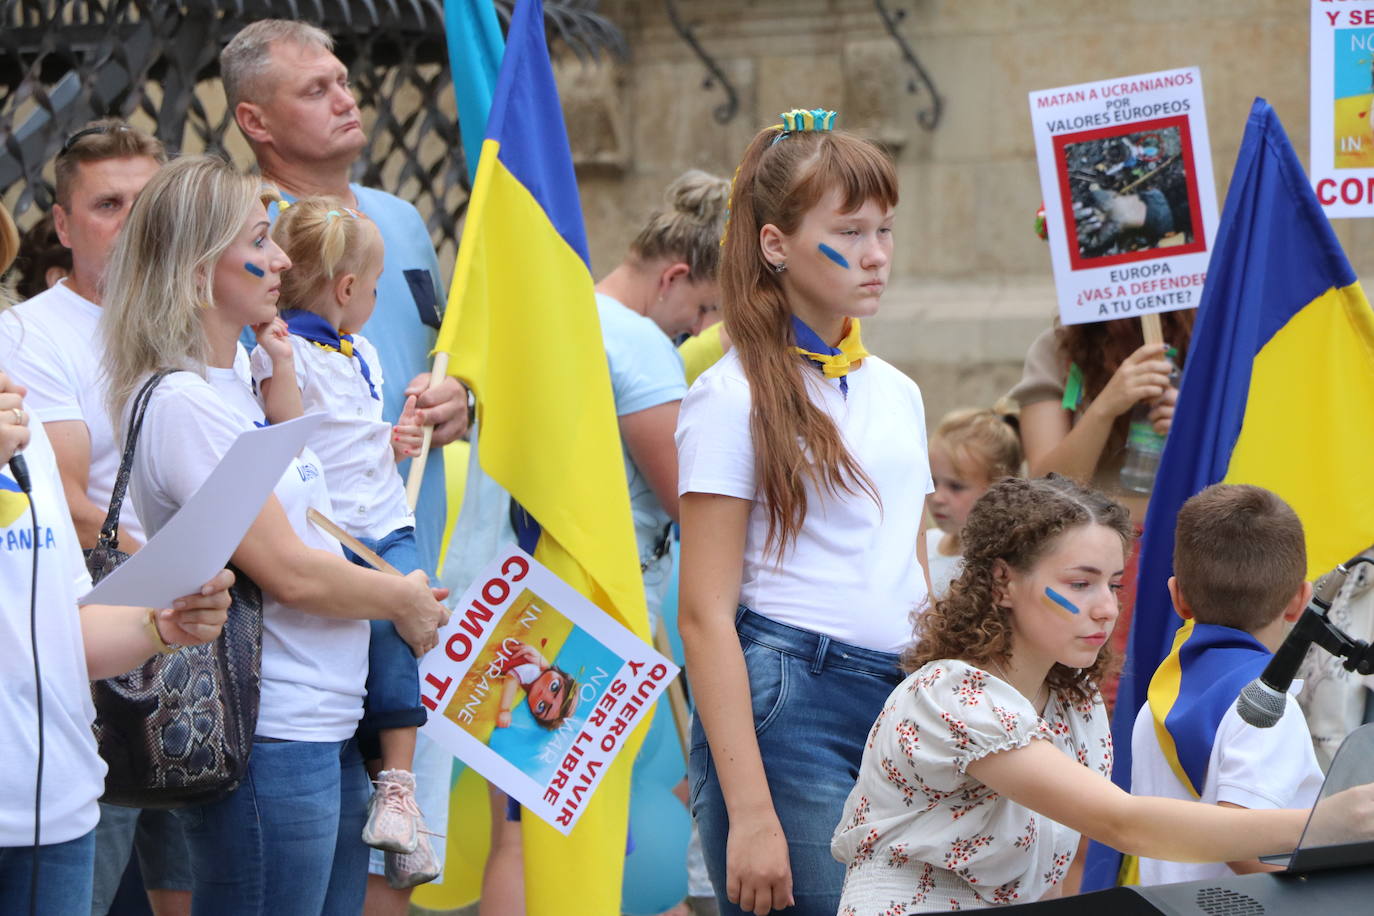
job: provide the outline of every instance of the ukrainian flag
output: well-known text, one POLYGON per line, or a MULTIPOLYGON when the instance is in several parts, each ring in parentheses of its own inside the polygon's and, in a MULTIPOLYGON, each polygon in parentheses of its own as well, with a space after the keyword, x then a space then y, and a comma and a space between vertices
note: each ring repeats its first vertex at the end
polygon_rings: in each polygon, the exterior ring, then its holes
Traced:
MULTIPOLYGON (((1147 513, 1133 626, 1114 719, 1115 782, 1129 789, 1131 728, 1157 668, 1179 674, 1150 695, 1168 707, 1178 698, 1182 667, 1177 655, 1191 634, 1179 630, 1165 587, 1172 568, 1174 519, 1189 496, 1215 482, 1256 484, 1276 492, 1294 508, 1305 526, 1310 580, 1374 543, 1374 492, 1367 486, 1367 467, 1374 450, 1374 313, 1313 192, 1308 179, 1274 111, 1259 98, 1252 107, 1228 193, 1190 346, 1176 411, 1147 513)), ((1085 890, 1114 885, 1119 855, 1094 843, 1084 883, 1085 890)))
MULTIPOLYGON (((542 528, 534 555, 563 579, 648 642, 649 631, 608 366, 595 305, 592 275, 571 156, 546 44, 541 0, 522 0, 516 6, 492 103, 438 349, 450 353, 450 372, 464 380, 477 397, 481 433, 477 452, 482 468, 523 506, 542 528)), ((645 730, 640 727, 599 786, 594 801, 567 839, 534 817, 524 819, 527 908, 532 916, 569 912, 570 900, 579 914, 618 914, 625 852, 631 766, 645 730)))

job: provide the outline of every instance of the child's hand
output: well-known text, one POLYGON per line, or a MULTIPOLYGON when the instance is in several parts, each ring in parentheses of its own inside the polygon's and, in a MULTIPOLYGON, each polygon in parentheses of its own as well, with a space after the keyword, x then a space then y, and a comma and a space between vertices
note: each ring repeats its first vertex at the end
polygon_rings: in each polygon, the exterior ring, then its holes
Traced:
POLYGON ((495 724, 497 728, 505 728, 511 726, 512 715, 510 711, 503 710, 498 712, 495 724))
POLYGON ((398 462, 418 455, 423 442, 423 431, 418 422, 418 414, 415 396, 409 396, 406 401, 402 412, 393 430, 392 448, 395 460, 398 462))
POLYGON ((283 361, 289 361, 293 359, 293 350, 290 340, 289 330, 286 323, 278 317, 253 327, 258 343, 265 351, 275 365, 283 361))

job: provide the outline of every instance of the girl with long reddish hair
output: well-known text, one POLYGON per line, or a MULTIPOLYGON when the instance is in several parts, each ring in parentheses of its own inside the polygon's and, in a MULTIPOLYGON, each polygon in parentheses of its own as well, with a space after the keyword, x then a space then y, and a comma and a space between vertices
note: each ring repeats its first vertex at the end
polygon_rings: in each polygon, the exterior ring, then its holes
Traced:
POLYGON ((834 113, 795 111, 753 138, 735 178, 720 268, 722 307, 734 348, 699 378, 682 404, 677 433, 682 547, 679 620, 697 705, 689 764, 690 800, 723 914, 778 911, 834 916, 845 872, 830 856, 829 839, 857 772, 868 728, 901 675, 898 654, 910 638, 909 614, 926 602, 921 505, 931 487, 921 395, 913 381, 862 348, 859 320, 875 314, 889 275, 897 189, 893 163, 876 145, 829 128, 834 113))

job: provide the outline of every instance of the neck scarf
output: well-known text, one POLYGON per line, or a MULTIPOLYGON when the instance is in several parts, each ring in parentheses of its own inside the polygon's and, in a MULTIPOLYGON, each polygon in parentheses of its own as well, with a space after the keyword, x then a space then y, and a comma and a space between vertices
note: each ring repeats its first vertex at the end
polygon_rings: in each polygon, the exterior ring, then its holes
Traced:
POLYGON ((848 387, 846 376, 854 365, 870 355, 864 348, 860 336, 860 322, 858 318, 847 319, 848 326, 838 348, 831 347, 808 326, 794 315, 792 321, 796 345, 791 349, 820 369, 826 378, 839 378, 841 394, 847 397, 848 387))
POLYGON ((1245 685, 1261 674, 1273 654, 1249 633, 1229 627, 1189 621, 1179 628, 1172 651, 1152 677, 1148 691, 1149 704, 1161 749, 1179 781, 1201 797, 1217 729, 1245 685))
POLYGON ((281 315, 291 333, 324 349, 340 353, 350 359, 356 358, 363 378, 367 382, 371 396, 375 400, 381 400, 371 378, 370 368, 360 353, 356 352, 351 334, 338 331, 321 316, 315 313, 299 309, 290 309, 281 311, 281 315))

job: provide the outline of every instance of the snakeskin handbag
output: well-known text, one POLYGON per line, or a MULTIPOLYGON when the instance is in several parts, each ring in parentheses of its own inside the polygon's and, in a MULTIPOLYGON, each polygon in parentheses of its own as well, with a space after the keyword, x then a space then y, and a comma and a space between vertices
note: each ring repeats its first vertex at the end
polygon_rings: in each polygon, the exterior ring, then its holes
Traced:
MULTIPOLYGON (((90 683, 96 714, 94 729, 100 755, 108 765, 103 802, 130 807, 168 809, 209 803, 224 797, 237 787, 247 771, 259 707, 262 630, 262 597, 256 583, 235 569, 236 583, 231 589, 232 603, 221 635, 213 642, 154 656, 129 673, 90 683)), ((169 373, 161 372, 152 376, 135 397, 126 442, 107 517, 96 546, 86 552, 86 563, 93 581, 99 581, 129 557, 118 549, 118 519, 129 481, 131 465, 144 414, 153 389, 169 373)))

